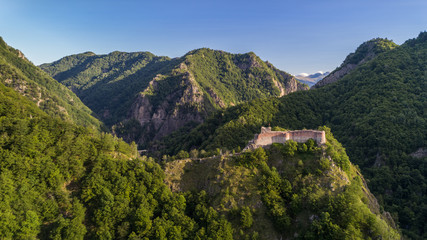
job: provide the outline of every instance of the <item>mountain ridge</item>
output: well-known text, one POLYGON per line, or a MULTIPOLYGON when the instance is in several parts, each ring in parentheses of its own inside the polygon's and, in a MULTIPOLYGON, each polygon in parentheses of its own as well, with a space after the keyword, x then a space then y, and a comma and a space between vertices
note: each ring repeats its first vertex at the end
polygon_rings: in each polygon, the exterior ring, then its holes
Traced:
POLYGON ((0 36, 0 81, 7 86, 12 87, 24 96, 36 103, 39 108, 50 114, 61 118, 68 121, 77 123, 88 127, 101 128, 103 124, 93 116, 93 112, 83 104, 79 98, 74 93, 52 78, 35 66, 26 58, 22 52, 7 45, 0 36))
MULTIPOLYGON (((290 142, 286 145, 273 145, 271 151, 260 148, 252 152, 245 152, 225 162, 226 155, 204 161, 214 165, 219 162, 219 168, 209 169, 222 175, 211 179, 213 188, 217 183, 226 186, 218 194, 205 191, 181 192, 170 190, 168 183, 172 175, 167 175, 154 159, 139 155, 135 143, 129 145, 113 135, 78 125, 44 111, 31 98, 0 82, 0 127, 1 131, 0 154, 0 239, 209 239, 264 239, 299 238, 297 234, 307 239, 340 239, 347 237, 365 239, 379 236, 389 239, 399 239, 399 233, 384 217, 363 185, 363 180, 351 164, 343 148, 328 131, 327 135, 328 145, 320 148, 311 141, 303 143, 290 142), (236 205, 236 200, 245 204, 236 205)), ((8 60, 0 58, 2 64, 8 60)))
POLYGON ((151 141, 156 140, 187 124, 200 123, 209 115, 215 111, 253 99, 274 96, 279 97, 298 90, 308 90, 307 86, 300 83, 291 75, 276 68, 271 64, 263 61, 252 52, 244 54, 233 54, 222 51, 205 48, 199 48, 191 51, 179 58, 158 57, 148 52, 125 53, 121 52, 114 52, 104 55, 81 54, 65 57, 51 64, 44 64, 39 67, 75 92, 91 109, 95 111, 108 126, 113 126, 113 131, 120 136, 129 141, 133 140, 143 145, 151 141))
POLYGON ((374 59, 377 55, 391 50, 397 46, 399 46, 392 41, 387 39, 379 38, 375 38, 363 43, 358 47, 354 53, 350 53, 345 59, 342 64, 329 74, 315 84, 312 88, 318 88, 337 81, 339 80, 362 64, 370 60, 374 59))

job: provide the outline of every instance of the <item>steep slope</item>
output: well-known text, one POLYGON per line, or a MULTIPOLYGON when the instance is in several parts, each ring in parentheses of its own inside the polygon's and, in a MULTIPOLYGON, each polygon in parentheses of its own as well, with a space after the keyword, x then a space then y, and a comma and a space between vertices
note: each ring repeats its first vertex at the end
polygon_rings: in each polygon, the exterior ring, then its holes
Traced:
POLYGON ((1 131, 0 152, 0 239, 67 239, 71 240, 94 239, 210 239, 231 239, 232 229, 230 223, 202 201, 191 195, 172 194, 163 181, 164 174, 160 166, 152 159, 137 157, 136 145, 131 146, 109 134, 99 134, 94 131, 49 116, 38 108, 36 104, 0 83, 0 127, 1 131), (197 206, 198 211, 190 211, 197 206))
POLYGON ((363 174, 369 179, 369 187, 379 199, 384 208, 392 214, 404 230, 405 234, 414 239, 422 239, 426 237, 425 207, 427 186, 427 170, 425 166, 426 156, 417 158, 410 155, 427 146, 427 77, 426 73, 427 59, 427 33, 423 32, 415 39, 409 40, 399 47, 382 54, 360 66, 337 82, 315 90, 293 93, 280 99, 256 100, 229 109, 217 114, 192 130, 176 132, 171 138, 165 140, 166 153, 173 153, 182 149, 189 150, 195 147, 207 150, 223 147, 230 149, 243 148, 261 126, 270 124, 282 126, 288 129, 314 128, 321 125, 329 125, 339 141, 345 146, 352 161, 360 166, 363 174))
POLYGON ((92 116, 92 111, 84 105, 74 93, 50 77, 29 61, 25 57, 20 51, 9 46, 0 37, 0 82, 15 89, 21 94, 37 104, 38 107, 52 116, 57 116, 65 120, 89 127, 100 128, 102 124, 96 118, 92 116))
POLYGON ((337 81, 339 80, 362 64, 368 61, 374 59, 378 55, 393 49, 398 45, 387 39, 377 38, 366 42, 362 44, 357 48, 355 52, 348 55, 342 64, 328 75, 314 85, 313 88, 318 88, 337 81))
POLYGON ((165 182, 175 192, 191 191, 195 192, 204 191, 213 208, 226 216, 237 231, 233 234, 236 239, 248 239, 258 237, 257 239, 367 239, 376 237, 383 239, 400 239, 389 214, 380 211, 378 203, 367 187, 362 175, 349 161, 344 149, 333 137, 328 129, 321 128, 327 132, 327 145, 317 147, 314 141, 298 144, 292 140, 284 144, 275 144, 266 150, 259 148, 251 152, 240 153, 230 157, 228 153, 218 157, 185 159, 167 162, 165 169, 165 182))
POLYGON ((38 108, 36 104, 0 83, 0 126, 1 130, 0 155, 0 239, 178 239, 246 239, 251 235, 257 239, 264 239, 265 232, 253 232, 254 220, 263 219, 278 225, 277 234, 283 234, 282 224, 289 224, 287 216, 292 220, 296 217, 304 222, 297 231, 309 239, 349 236, 362 237, 380 236, 389 239, 397 239, 399 235, 376 210, 368 210, 370 195, 363 195, 363 187, 351 168, 348 176, 332 164, 346 155, 333 145, 326 150, 332 160, 319 161, 320 152, 310 145, 307 151, 318 151, 314 153, 302 152, 295 153, 296 158, 290 158, 276 151, 271 154, 280 155, 270 158, 274 165, 282 159, 298 169, 294 174, 301 171, 303 178, 289 183, 290 174, 281 179, 274 168, 262 163, 267 158, 261 150, 238 157, 235 162, 246 168, 243 179, 236 175, 243 167, 233 168, 220 184, 228 185, 238 178, 243 182, 255 176, 264 187, 253 185, 249 188, 270 189, 270 192, 261 192, 263 208, 266 212, 252 211, 250 203, 241 208, 234 208, 236 199, 248 199, 244 191, 235 192, 232 187, 229 198, 222 198, 224 208, 219 208, 204 191, 173 193, 164 182, 164 172, 153 159, 137 157, 136 146, 131 146, 109 134, 98 134, 93 130, 77 126, 49 116, 38 108), (306 191, 315 185, 305 183, 309 178, 327 184, 313 191, 306 191), (348 189, 341 187, 348 183, 339 179, 346 175, 351 182, 348 189), (313 194, 320 201, 308 204, 304 203, 313 194), (283 204, 293 192, 291 205, 283 204), (256 169, 261 170, 259 175, 247 174, 256 169), (294 166, 299 157, 304 160, 304 167, 299 163, 294 166), (315 177, 311 175, 313 170, 320 168, 315 177), (288 184, 298 184, 292 191, 288 184), (335 193, 331 192, 329 183, 333 184, 335 193), (275 211, 275 204, 279 204, 279 211, 275 211), (312 219, 307 218, 310 213, 314 214, 312 219), (328 206, 323 204, 323 200, 327 200, 328 206), (342 213, 343 205, 347 210, 342 213), (281 216, 287 221, 280 221, 281 216))
POLYGON ((170 59, 166 57, 157 57, 147 52, 135 53, 114 52, 107 55, 96 55, 89 53, 69 56, 50 64, 44 64, 39 66, 56 79, 71 89, 96 113, 119 135, 128 140, 136 140, 141 144, 158 139, 187 124, 202 122, 206 117, 218 109, 222 109, 243 102, 258 98, 263 98, 271 96, 282 96, 294 91, 308 89, 305 85, 301 84, 292 76, 277 69, 269 63, 263 61, 253 53, 241 54, 234 54, 206 49, 199 49, 190 52, 181 58, 170 59))

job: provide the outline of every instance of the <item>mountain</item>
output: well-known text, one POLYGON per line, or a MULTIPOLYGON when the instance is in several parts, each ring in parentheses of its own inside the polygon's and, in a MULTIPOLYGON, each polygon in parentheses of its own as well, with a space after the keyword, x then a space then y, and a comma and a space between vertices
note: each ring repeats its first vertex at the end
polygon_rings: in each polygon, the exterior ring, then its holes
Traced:
POLYGON ((281 98, 262 99, 239 105, 218 113, 193 129, 185 129, 176 132, 163 141, 164 154, 173 154, 182 149, 189 151, 193 148, 203 149, 209 151, 219 148, 236 149, 244 147, 262 125, 281 126, 288 129, 314 128, 324 125, 330 126, 334 134, 346 149, 352 162, 358 165, 368 181, 369 186, 385 210, 390 212, 408 237, 415 239, 422 239, 426 237, 425 204, 427 200, 426 190, 427 182, 427 170, 425 166, 426 156, 414 154, 427 147, 427 79, 425 74, 427 63, 427 32, 422 32, 417 38, 406 41, 404 44, 384 53, 361 65, 338 81, 314 90, 293 93, 281 98))
MULTIPOLYGON (((366 187, 363 178, 355 167, 351 165, 344 150, 325 127, 328 142, 323 146, 317 146, 314 141, 299 144, 290 141, 287 145, 275 145, 266 150, 260 148, 254 151, 228 156, 169 162, 165 171, 151 158, 138 156, 135 143, 130 145, 110 134, 100 133, 95 128, 87 128, 49 114, 41 110, 37 102, 15 89, 0 82, 0 239, 249 239, 281 239, 278 237, 316 239, 340 239, 347 237, 363 239, 378 237, 389 239, 399 239, 399 234, 388 214, 382 214, 374 198, 366 187), (187 174, 198 175, 191 180, 205 179, 212 181, 206 189, 191 189, 191 181, 180 181, 188 177, 177 174, 170 169, 177 169, 187 174), (216 174, 217 178, 203 175, 200 169, 216 174), (172 184, 178 184, 183 191, 171 190, 172 184), (178 166, 197 167, 186 171, 178 166), (226 187, 218 192, 218 183, 226 187), (185 191, 184 184, 188 186, 193 192, 185 191)), ((11 64, 3 59, 5 65, 11 64)))
POLYGON ((253 53, 241 54, 235 54, 203 48, 192 51, 179 58, 159 57, 147 52, 128 53, 120 52, 115 52, 105 55, 96 55, 90 52, 65 57, 51 64, 44 64, 39 67, 57 80, 75 92, 87 106, 91 108, 108 126, 112 126, 115 133, 129 141, 134 140, 143 145, 153 140, 157 140, 177 129, 188 124, 200 123, 209 115, 218 110, 257 98, 264 98, 274 96, 282 96, 295 91, 309 89, 306 85, 300 83, 291 75, 277 69, 269 63, 263 61, 253 53))
POLYGON ((331 72, 324 72, 320 71, 313 74, 309 74, 303 73, 300 74, 295 76, 296 79, 302 83, 306 84, 310 87, 311 87, 328 75, 331 72))
POLYGON ((0 81, 7 86, 12 87, 21 94, 37 104, 38 107, 52 116, 56 116, 64 120, 89 127, 100 128, 102 123, 94 117, 92 111, 84 105, 78 97, 71 91, 50 77, 44 72, 34 65, 26 58, 22 52, 7 45, 0 36, 0 81))
POLYGON ((376 38, 363 43, 357 48, 355 52, 348 55, 342 64, 328 75, 314 85, 313 88, 318 88, 337 81, 339 80, 362 64, 373 59, 380 54, 388 51, 393 49, 399 45, 396 44, 389 39, 376 38))

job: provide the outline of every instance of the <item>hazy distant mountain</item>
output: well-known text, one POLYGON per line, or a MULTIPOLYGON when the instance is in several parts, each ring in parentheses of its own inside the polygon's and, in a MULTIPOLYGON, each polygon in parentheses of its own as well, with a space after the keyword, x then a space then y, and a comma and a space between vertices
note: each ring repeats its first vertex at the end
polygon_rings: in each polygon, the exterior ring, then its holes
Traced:
POLYGON ((301 82, 308 85, 310 87, 314 85, 328 75, 331 72, 325 72, 319 71, 313 74, 302 73, 298 75, 295 76, 296 79, 301 82))

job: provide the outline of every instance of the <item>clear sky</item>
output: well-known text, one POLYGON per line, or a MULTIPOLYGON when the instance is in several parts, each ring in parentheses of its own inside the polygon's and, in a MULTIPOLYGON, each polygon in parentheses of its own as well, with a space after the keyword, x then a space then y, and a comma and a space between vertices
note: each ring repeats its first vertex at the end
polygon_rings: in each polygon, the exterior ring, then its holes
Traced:
POLYGON ((410 38, 414 38, 422 31, 427 31, 427 0, 283 0, 279 1, 269 0, 180 0, 69 0, 48 1, 44 0, 0 0, 0 35, 10 45, 21 50, 35 64, 55 61, 64 56, 87 51, 103 54, 117 50, 122 51, 149 51, 157 55, 178 57, 193 49, 205 47, 236 53, 254 52, 280 69, 293 74, 304 72, 329 71, 341 64, 347 54, 353 51, 363 42, 376 37, 389 38, 399 44, 410 38))

